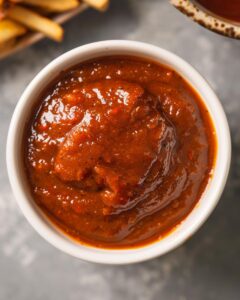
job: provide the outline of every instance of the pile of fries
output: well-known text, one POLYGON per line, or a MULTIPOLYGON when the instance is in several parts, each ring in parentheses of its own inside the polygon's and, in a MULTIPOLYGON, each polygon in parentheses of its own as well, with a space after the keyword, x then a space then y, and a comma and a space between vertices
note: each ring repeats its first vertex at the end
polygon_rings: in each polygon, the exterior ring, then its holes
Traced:
MULTIPOLYGON (((61 14, 65 12, 77 9, 83 3, 78 0, 0 0, 0 51, 5 50, 10 47, 13 47, 18 40, 29 32, 41 32, 46 36, 58 42, 63 39, 63 28, 56 22, 52 19, 57 14, 61 14)), ((82 0, 88 5, 102 11, 107 8, 109 0, 82 0)))

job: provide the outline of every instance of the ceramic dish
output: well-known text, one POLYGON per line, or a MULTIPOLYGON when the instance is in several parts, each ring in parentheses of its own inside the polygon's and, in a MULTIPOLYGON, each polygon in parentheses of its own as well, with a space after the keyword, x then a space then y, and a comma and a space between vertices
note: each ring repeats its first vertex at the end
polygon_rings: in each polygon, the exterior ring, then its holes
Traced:
POLYGON ((17 105, 12 118, 9 130, 7 144, 7 164, 8 174, 15 197, 24 215, 39 234, 57 248, 71 255, 84 260, 93 262, 111 264, 119 264, 134 263, 142 261, 165 254, 180 245, 195 233, 206 220, 217 204, 225 185, 229 169, 231 153, 231 147, 229 130, 227 120, 219 100, 207 82, 191 65, 172 53, 152 45, 138 42, 113 40, 94 43, 79 47, 68 52, 60 56, 45 67, 32 81, 28 86, 21 97, 17 105), (70 238, 48 221, 32 199, 23 165, 22 146, 21 148, 25 123, 32 111, 32 108, 39 94, 61 71, 84 61, 95 58, 110 55, 130 55, 145 58, 168 66, 180 74, 201 96, 211 116, 216 132, 217 147, 216 162, 212 177, 207 186, 199 202, 193 210, 183 222, 173 231, 164 238, 152 244, 137 248, 118 250, 101 249, 84 245, 70 238))
POLYGON ((170 3, 180 11, 190 18, 194 21, 208 29, 220 34, 233 38, 240 39, 240 23, 235 22, 228 20, 213 13, 206 9, 195 1, 193 0, 170 0, 170 3))

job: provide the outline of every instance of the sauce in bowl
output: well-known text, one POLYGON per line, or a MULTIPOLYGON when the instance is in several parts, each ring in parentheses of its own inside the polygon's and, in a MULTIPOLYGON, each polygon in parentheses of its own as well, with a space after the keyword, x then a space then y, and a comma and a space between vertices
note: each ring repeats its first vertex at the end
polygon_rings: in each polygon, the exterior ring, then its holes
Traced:
POLYGON ((23 145, 25 166, 34 200, 50 219, 69 235, 82 242, 93 246, 107 248, 127 248, 145 245, 157 240, 175 228, 192 210, 198 202, 207 185, 214 167, 216 152, 215 130, 208 112, 200 97, 184 79, 173 70, 148 60, 125 56, 111 56, 88 61, 63 72, 40 95, 31 118, 27 123, 23 145))
POLYGON ((240 1, 238 0, 198 0, 195 2, 197 2, 210 11, 217 15, 232 21, 236 22, 240 22, 240 1))

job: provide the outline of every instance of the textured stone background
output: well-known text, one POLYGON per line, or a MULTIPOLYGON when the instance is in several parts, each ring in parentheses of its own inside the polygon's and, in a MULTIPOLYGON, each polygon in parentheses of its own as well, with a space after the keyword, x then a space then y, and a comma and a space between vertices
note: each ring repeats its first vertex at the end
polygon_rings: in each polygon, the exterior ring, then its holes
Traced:
POLYGON ((170 6, 167 0, 126 0, 122 1, 114 0, 107 14, 103 14, 90 10, 65 25, 66 35, 64 42, 59 45, 53 42, 46 40, 0 63, 0 191, 0 300, 20 299, 25 300, 31 299, 106 300, 138 299, 151 300, 155 299, 172 300, 211 300, 240 299, 240 130, 240 42, 222 37, 208 31, 193 23, 170 6), (185 58, 207 78, 219 96, 227 114, 231 129, 233 145, 233 160, 229 179, 225 191, 217 208, 211 217, 195 236, 181 247, 166 256, 136 265, 113 267, 82 262, 58 251, 41 238, 29 225, 17 207, 8 182, 5 163, 5 149, 7 132, 11 116, 19 97, 30 80, 51 60, 66 51, 83 44, 104 39, 129 39, 149 42, 170 50, 185 58))

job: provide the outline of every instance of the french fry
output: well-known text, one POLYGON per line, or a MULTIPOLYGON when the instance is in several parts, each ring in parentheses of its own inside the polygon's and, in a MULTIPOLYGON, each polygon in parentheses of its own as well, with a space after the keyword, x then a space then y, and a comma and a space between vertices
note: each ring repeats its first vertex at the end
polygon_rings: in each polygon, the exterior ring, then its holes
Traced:
POLYGON ((5 16, 5 14, 1 9, 0 7, 0 20, 2 20, 5 16))
POLYGON ((61 12, 76 8, 80 4, 78 0, 50 0, 52 1, 46 0, 22 0, 22 3, 29 4, 33 6, 36 6, 41 7, 48 10, 48 11, 55 12, 61 12))
POLYGON ((106 10, 109 4, 109 0, 84 0, 84 2, 88 4, 88 5, 93 7, 101 11, 102 11, 106 10))
POLYGON ((11 39, 7 41, 2 44, 0 42, 0 57, 1 55, 1 54, 8 51, 12 48, 13 48, 16 42, 16 39, 14 38, 12 39, 11 39))
POLYGON ((27 31, 25 27, 13 21, 8 19, 5 19, 0 21, 0 44, 6 43, 7 41, 11 40, 16 37, 20 36, 26 33, 26 31, 27 31))
POLYGON ((63 37, 63 28, 59 25, 80 12, 90 6, 99 10, 103 11, 108 8, 109 0, 0 0, 0 59, 20 50, 21 49, 39 40, 44 36, 37 34, 27 34, 30 28, 33 32, 40 32, 49 37, 57 41, 61 41, 63 37), (18 39, 18 37, 23 35, 23 38, 18 39))
POLYGON ((2 20, 5 16, 5 3, 6 5, 5 0, 0 0, 0 20, 2 20))
POLYGON ((63 30, 61 26, 51 20, 36 13, 29 9, 21 7, 22 6, 16 5, 15 5, 7 11, 7 14, 9 18, 16 21, 30 29, 38 31, 45 34, 47 36, 57 41, 61 41, 63 37, 63 30))

